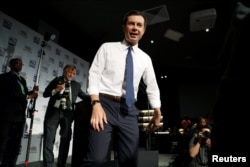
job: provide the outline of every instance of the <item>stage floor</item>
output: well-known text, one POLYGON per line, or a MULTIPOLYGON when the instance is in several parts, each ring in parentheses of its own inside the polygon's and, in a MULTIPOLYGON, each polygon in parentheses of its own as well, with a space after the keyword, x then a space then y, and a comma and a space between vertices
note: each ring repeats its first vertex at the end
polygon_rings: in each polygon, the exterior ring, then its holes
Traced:
MULTIPOLYGON (((169 167, 171 164, 175 159, 177 155, 175 154, 169 154, 159 153, 158 156, 158 167, 169 167)), ((30 163, 29 163, 28 167, 43 167, 42 162, 32 162, 30 163)), ((69 156, 67 162, 67 166, 65 167, 71 167, 71 156, 69 156)), ((22 164, 18 165, 15 167, 24 167, 24 165, 22 164)), ((114 166, 112 165, 110 165, 110 167, 114 166)), ((138 167, 142 167, 144 166, 140 166, 138 167)))

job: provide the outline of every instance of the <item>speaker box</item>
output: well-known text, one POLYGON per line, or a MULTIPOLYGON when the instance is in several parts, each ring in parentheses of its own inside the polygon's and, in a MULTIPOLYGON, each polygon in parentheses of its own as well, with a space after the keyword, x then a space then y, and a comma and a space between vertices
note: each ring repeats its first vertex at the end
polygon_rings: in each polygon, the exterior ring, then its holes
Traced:
POLYGON ((138 160, 138 167, 158 167, 159 155, 158 151, 146 150, 141 150, 139 151, 138 160))
POLYGON ((190 30, 191 32, 196 31, 204 30, 206 29, 210 29, 214 27, 216 19, 216 10, 213 8, 209 9, 208 9, 192 12, 190 15, 190 30))

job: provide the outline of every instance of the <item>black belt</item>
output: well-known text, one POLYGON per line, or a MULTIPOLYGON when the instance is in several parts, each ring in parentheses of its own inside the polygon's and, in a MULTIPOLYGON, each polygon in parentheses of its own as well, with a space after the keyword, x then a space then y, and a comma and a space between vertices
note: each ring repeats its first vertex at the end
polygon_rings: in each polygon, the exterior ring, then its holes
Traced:
POLYGON ((118 96, 108 95, 110 94, 99 93, 99 95, 106 97, 113 101, 118 102, 125 102, 125 98, 118 96))

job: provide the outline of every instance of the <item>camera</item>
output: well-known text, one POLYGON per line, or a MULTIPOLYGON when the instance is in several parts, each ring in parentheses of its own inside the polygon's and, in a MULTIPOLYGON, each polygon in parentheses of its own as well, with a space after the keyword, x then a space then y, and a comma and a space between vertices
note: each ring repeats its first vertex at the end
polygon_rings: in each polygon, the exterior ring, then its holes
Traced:
POLYGON ((64 80, 65 84, 65 89, 60 100, 60 105, 61 109, 65 110, 66 109, 70 108, 69 104, 70 105, 69 103, 68 105, 69 101, 70 96, 69 98, 70 94, 70 81, 66 81, 66 83, 64 80))
POLYGON ((203 142, 205 142, 210 136, 210 132, 206 131, 205 131, 201 133, 201 137, 203 142))
POLYGON ((62 76, 58 78, 57 83, 57 84, 61 85, 65 83, 64 77, 62 76))
POLYGON ((67 109, 67 105, 66 101, 67 101, 65 97, 64 97, 60 99, 60 108, 63 110, 67 109))
POLYGON ((70 90, 70 86, 69 81, 66 81, 65 84, 65 89, 63 95, 63 97, 67 98, 69 96, 70 90))

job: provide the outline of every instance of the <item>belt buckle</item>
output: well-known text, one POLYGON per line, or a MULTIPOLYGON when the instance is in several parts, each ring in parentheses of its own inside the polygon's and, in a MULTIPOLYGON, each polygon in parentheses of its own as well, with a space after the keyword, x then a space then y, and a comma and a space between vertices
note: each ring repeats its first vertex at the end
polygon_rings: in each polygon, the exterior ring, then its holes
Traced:
POLYGON ((115 96, 115 101, 120 102, 120 97, 119 96, 115 96))

